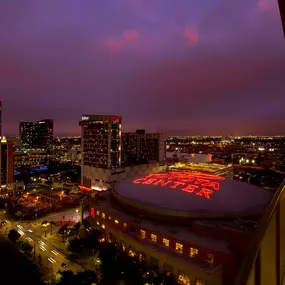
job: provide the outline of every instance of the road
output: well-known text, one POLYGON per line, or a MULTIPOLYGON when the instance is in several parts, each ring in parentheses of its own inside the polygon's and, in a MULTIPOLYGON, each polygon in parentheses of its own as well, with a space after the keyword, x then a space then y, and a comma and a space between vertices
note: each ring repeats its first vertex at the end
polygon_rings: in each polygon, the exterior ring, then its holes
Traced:
MULTIPOLYGON (((8 221, 7 227, 2 227, 1 231, 3 235, 5 230, 5 235, 7 235, 10 229, 16 229, 21 234, 22 238, 27 240, 34 247, 35 251, 35 256, 37 262, 40 254, 41 258, 42 266, 47 268, 55 274, 58 270, 71 270, 75 273, 77 272, 84 271, 83 267, 67 259, 65 254, 58 250, 58 248, 54 242, 49 241, 44 237, 45 229, 41 225, 43 221, 61 221, 64 217, 64 221, 79 221, 79 211, 75 208, 63 212, 55 213, 49 215, 43 218, 31 222, 13 221, 5 219, 2 212, 2 216, 0 219, 8 221), (62 262, 68 266, 66 268, 62 268, 62 262)), ((60 238, 57 238, 58 242, 60 241, 60 238)))

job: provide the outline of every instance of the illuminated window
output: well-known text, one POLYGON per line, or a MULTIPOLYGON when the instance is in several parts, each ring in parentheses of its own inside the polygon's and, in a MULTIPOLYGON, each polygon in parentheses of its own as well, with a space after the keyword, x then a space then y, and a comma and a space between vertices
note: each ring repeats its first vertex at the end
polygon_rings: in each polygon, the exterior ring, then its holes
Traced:
POLYGON ((111 216, 108 216, 108 219, 111 220, 112 219, 111 216))
POLYGON ((164 246, 169 247, 169 240, 165 238, 163 238, 163 245, 166 245, 164 246))
POLYGON ((100 215, 100 211, 98 209, 96 212, 96 215, 100 216, 98 215, 100 215))
POLYGON ((199 279, 196 281, 196 285, 206 285, 206 281, 204 281, 199 279))
POLYGON ((157 242, 157 236, 155 234, 151 234, 151 241, 156 242, 157 242))
POLYGON ((117 224, 119 224, 119 222, 116 218, 114 222, 117 224))
POLYGON ((212 264, 214 263, 214 255, 212 254, 208 254, 208 262, 212 264))
POLYGON ((104 229, 105 229, 105 225, 103 223, 101 227, 104 229))
POLYGON ((177 251, 181 253, 183 253, 183 245, 179 243, 176 243, 176 251, 177 251))
POLYGON ((178 278, 177 283, 179 284, 188 285, 192 284, 190 282, 190 277, 185 273, 180 272, 178 278))
POLYGON ((129 256, 134 257, 136 256, 136 254, 134 250, 130 249, 129 252, 129 256))
POLYGON ((96 223, 99 227, 100 224, 98 220, 96 223))
POLYGON ((146 238, 146 232, 143 230, 141 230, 141 236, 142 238, 146 238))
POLYGON ((102 212, 102 218, 105 219, 105 213, 102 212))
POLYGON ((194 248, 191 247, 190 250, 190 256, 193 257, 194 257, 198 255, 198 249, 194 248))
POLYGON ((127 228, 127 223, 124 223, 123 226, 123 228, 127 228))

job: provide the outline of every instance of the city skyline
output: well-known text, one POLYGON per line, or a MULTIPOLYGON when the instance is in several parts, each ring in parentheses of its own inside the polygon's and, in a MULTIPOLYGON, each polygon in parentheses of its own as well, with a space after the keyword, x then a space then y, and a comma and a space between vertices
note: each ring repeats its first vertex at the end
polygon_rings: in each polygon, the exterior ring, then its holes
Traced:
POLYGON ((55 135, 80 135, 79 123, 81 115, 87 113, 121 115, 123 119, 123 131, 131 131, 141 128, 153 132, 165 132, 171 135, 285 135, 285 118, 283 107, 285 100, 285 84, 283 79, 285 72, 285 46, 277 0, 251 0, 231 1, 227 0, 189 1, 160 0, 156 1, 128 0, 106 1, 102 4, 68 1, 40 3, 32 0, 24 3, 17 1, 0 3, 0 31, 3 43, 0 48, 0 97, 3 101, 3 134, 17 134, 20 121, 35 120, 40 117, 55 119, 55 135))

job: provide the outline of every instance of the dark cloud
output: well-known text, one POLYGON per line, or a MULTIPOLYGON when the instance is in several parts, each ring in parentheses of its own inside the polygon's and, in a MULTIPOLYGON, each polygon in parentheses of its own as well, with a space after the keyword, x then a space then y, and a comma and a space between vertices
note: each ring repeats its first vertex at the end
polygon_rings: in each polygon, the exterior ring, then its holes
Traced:
POLYGON ((8 133, 16 132, 18 121, 55 118, 57 133, 79 133, 78 121, 82 113, 102 113, 124 115, 124 130, 143 128, 155 131, 165 131, 201 134, 213 134, 284 133, 285 116, 281 111, 285 101, 285 84, 283 79, 285 72, 284 42, 277 7, 253 0, 214 0, 207 4, 203 1, 169 0, 150 1, 136 0, 105 1, 99 5, 96 1, 80 3, 76 1, 55 1, 41 2, 32 0, 16 1, 0 2, 0 90, 4 106, 4 130, 8 133))

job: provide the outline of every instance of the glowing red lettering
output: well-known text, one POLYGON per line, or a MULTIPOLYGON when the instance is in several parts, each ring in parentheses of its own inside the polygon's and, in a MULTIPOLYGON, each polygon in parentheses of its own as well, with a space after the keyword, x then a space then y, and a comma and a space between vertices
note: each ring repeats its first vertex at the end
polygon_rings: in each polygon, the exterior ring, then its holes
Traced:
POLYGON ((197 178, 195 182, 194 183, 199 185, 203 183, 207 183, 211 181, 203 179, 200 178, 197 178))
POLYGON ((200 190, 200 191, 196 193, 196 195, 204 197, 208 199, 210 199, 212 194, 213 194, 214 191, 206 188, 202 188, 202 190, 200 190))
POLYGON ((191 182, 195 180, 195 177, 191 177, 191 176, 187 178, 178 178, 178 181, 182 182, 187 183, 191 182))
POLYGON ((157 179, 149 179, 141 183, 144 184, 154 184, 152 183, 156 182, 157 179))
POLYGON ((206 183, 202 184, 202 186, 209 187, 213 188, 215 190, 219 190, 220 188, 220 184, 217 182, 208 182, 210 183, 206 183))
POLYGON ((193 193, 197 195, 205 198, 209 200, 214 192, 220 190, 220 182, 226 178, 218 176, 204 173, 196 172, 177 172, 173 171, 173 172, 149 174, 142 178, 139 178, 133 181, 134 184, 139 184, 152 185, 166 187, 174 189, 178 189, 184 192, 193 193))
POLYGON ((186 184, 182 182, 174 182, 172 186, 170 186, 170 188, 174 188, 175 189, 179 186, 183 186, 186 184))
POLYGON ((145 178, 140 178, 133 181, 134 184, 141 184, 143 180, 144 182, 145 180, 145 178))
POLYGON ((187 185, 186 187, 181 189, 181 190, 185 192, 191 193, 195 192, 193 191, 198 188, 198 186, 192 185, 187 185))
POLYGON ((171 181, 165 181, 162 179, 161 179, 157 181, 152 184, 157 185, 163 186, 163 187, 168 185, 169 184, 173 182, 171 181))

